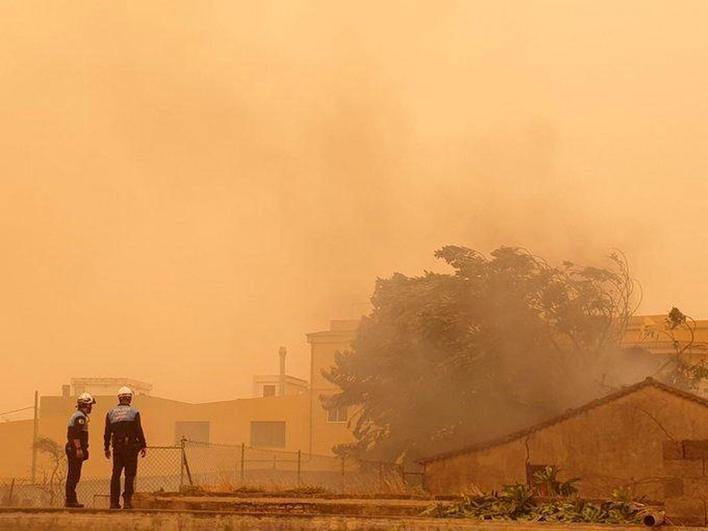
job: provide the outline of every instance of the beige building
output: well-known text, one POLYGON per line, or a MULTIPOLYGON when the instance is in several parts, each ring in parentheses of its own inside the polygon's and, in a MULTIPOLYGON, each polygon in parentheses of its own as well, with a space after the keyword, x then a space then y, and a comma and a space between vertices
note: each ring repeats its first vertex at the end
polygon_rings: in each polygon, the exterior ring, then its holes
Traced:
POLYGON ((327 381, 321 372, 334 365, 335 352, 348 349, 355 336, 359 321, 331 321, 330 330, 307 334, 307 339, 311 346, 311 360, 309 406, 309 444, 308 451, 315 454, 331 453, 333 446, 352 441, 353 436, 348 426, 349 418, 352 413, 345 408, 337 410, 325 410, 321 403, 321 397, 336 392, 337 388, 327 381))
MULTIPOLYGON (((86 477, 105 473, 105 462, 97 457, 102 453, 103 420, 107 411, 116 403, 116 390, 125 384, 137 392, 133 403, 140 409, 148 444, 152 446, 168 446, 178 444, 183 437, 191 441, 230 445, 245 445, 256 448, 332 456, 332 446, 351 440, 352 436, 347 426, 348 411, 325 411, 319 397, 336 390, 322 377, 322 370, 332 365, 335 351, 348 348, 355 334, 358 321, 333 321, 329 330, 306 335, 311 347, 311 383, 285 373, 285 349, 280 349, 280 372, 276 375, 255 376, 253 382, 253 397, 219 402, 193 404, 151 396, 151 384, 123 378, 73 378, 70 385, 63 386, 61 395, 41 397, 39 405, 39 433, 63 444, 66 436, 66 422, 75 407, 76 396, 82 392, 91 392, 98 401, 91 416, 90 449, 94 457, 86 463, 86 477)), ((31 448, 33 437, 33 421, 0 422, 0 478, 29 477, 31 465, 31 448)))
POLYGON ((307 381, 302 379, 287 375, 285 367, 285 362, 287 351, 285 347, 280 347, 279 351, 280 365, 279 375, 255 375, 253 378, 253 398, 264 397, 292 395, 299 395, 308 392, 309 387, 307 381))
POLYGON ((136 396, 141 395, 149 395, 152 390, 152 384, 129 378, 72 378, 70 385, 66 385, 62 386, 62 396, 78 396, 85 392, 97 396, 109 396, 115 393, 115 390, 125 386, 129 387, 133 391, 136 396))
POLYGON ((622 345, 627 348, 640 348, 656 354, 675 354, 677 345, 680 348, 687 347, 686 354, 699 361, 708 359, 708 320, 700 320, 693 322, 694 328, 693 333, 683 327, 673 330, 668 330, 665 321, 667 315, 645 315, 633 317, 628 325, 622 345))

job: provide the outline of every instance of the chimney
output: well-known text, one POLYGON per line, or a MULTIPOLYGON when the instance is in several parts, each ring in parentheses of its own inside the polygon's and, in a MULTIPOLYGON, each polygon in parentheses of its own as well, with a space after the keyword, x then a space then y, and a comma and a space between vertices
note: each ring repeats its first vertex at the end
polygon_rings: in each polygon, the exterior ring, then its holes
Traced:
POLYGON ((65 398, 69 398, 70 396, 70 385, 62 385, 62 397, 65 398))
POLYGON ((285 362, 287 351, 286 347, 282 346, 279 348, 280 364, 279 381, 279 385, 280 389, 278 394, 281 396, 285 396, 286 378, 286 373, 285 362))

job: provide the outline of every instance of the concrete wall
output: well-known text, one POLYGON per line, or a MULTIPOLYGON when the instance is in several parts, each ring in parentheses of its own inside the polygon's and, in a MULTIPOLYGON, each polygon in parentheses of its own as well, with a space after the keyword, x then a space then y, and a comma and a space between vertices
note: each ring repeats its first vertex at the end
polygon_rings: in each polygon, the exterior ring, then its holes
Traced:
POLYGON ((526 437, 490 448, 433 461, 426 464, 425 487, 435 494, 457 494, 467 491, 474 485, 485 491, 501 488, 505 484, 526 483, 526 463, 555 465, 561 469, 561 479, 581 477, 580 494, 589 497, 605 497, 616 487, 631 488, 635 495, 644 495, 651 499, 660 500, 664 497, 663 482, 663 442, 669 440, 708 438, 708 408, 695 402, 653 387, 649 386, 531 434, 526 437))
MULTIPOLYGON (((118 531, 132 530, 141 531, 275 531, 283 530, 342 531, 370 530, 393 531, 451 531, 455 530, 484 531, 508 531, 513 528, 522 531, 567 531, 571 527, 567 524, 510 522, 481 522, 472 520, 416 518, 377 518, 291 515, 277 516, 249 516, 230 514, 162 512, 144 512, 133 511, 114 513, 81 511, 65 512, 22 512, 0 511, 0 531, 32 530, 71 531, 85 530, 118 531)), ((608 526, 594 525, 583 525, 584 531, 604 531, 608 526)), ((612 526, 612 531, 624 531, 637 530, 636 526, 612 526)))

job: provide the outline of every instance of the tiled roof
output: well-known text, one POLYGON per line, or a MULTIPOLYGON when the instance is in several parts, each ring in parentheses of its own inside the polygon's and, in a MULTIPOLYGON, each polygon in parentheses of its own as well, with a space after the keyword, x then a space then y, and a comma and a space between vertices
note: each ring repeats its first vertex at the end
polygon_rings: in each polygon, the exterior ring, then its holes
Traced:
POLYGON ((494 447, 517 440, 581 414, 614 401, 648 387, 653 387, 686 400, 693 401, 708 408, 708 400, 696 395, 659 382, 649 377, 639 383, 627 386, 618 391, 597 399, 577 408, 570 409, 558 416, 526 428, 501 437, 468 446, 460 449, 438 454, 419 460, 423 464, 494 447))

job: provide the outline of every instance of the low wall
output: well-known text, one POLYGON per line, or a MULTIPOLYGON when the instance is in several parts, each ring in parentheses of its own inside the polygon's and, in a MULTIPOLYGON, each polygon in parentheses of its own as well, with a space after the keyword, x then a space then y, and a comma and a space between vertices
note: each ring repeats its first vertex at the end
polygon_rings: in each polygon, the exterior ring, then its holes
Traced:
MULTIPOLYGON (((391 519, 373 518, 285 516, 281 517, 206 513, 147 512, 76 511, 0 510, 0 531, 21 531, 25 530, 40 531, 81 531, 85 530, 118 531, 134 530, 139 531, 286 531, 294 530, 353 531, 361 530, 370 531, 450 531, 454 530, 477 531, 508 531, 512 530, 527 531, 556 531, 565 530, 607 531, 608 526, 587 525, 537 524, 514 522, 482 522, 478 521, 418 518, 391 519)), ((636 531, 637 527, 611 526, 612 531, 636 531)))

